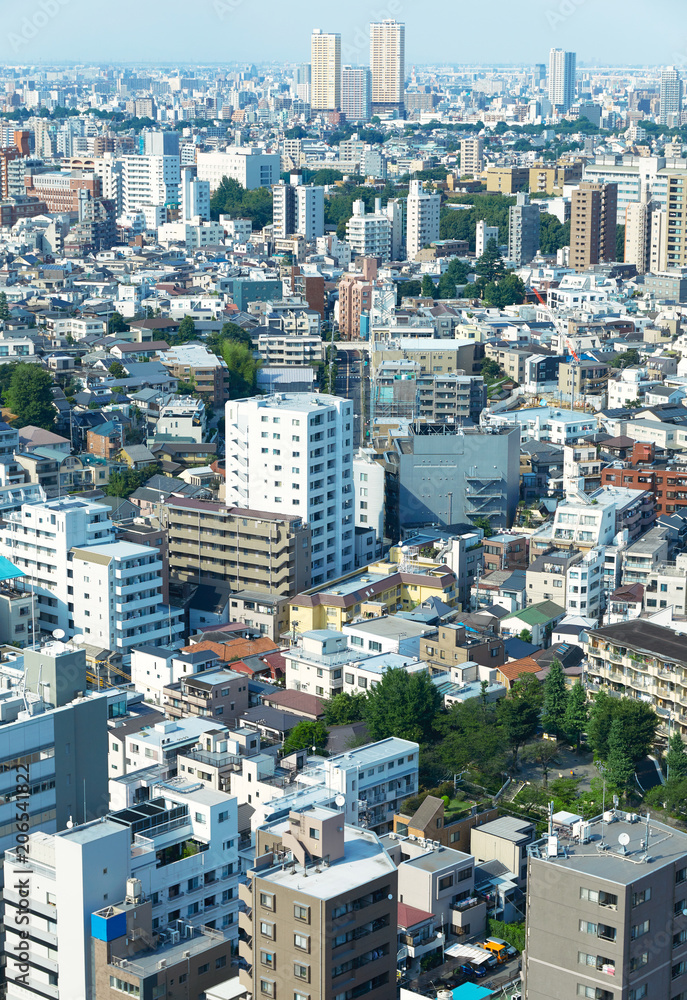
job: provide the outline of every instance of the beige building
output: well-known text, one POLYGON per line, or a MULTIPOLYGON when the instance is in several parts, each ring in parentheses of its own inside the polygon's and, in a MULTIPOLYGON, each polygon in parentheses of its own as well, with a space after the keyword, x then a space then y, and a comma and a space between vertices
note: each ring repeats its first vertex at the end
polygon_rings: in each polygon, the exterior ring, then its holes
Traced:
POLYGON ((535 839, 535 824, 510 816, 502 816, 497 819, 472 829, 471 834, 471 852, 477 864, 495 860, 501 862, 515 877, 515 881, 524 887, 527 876, 527 848, 535 839))
POLYGON ((473 627, 469 632, 462 623, 447 623, 439 626, 435 635, 420 639, 420 659, 427 662, 432 672, 444 672, 457 665, 473 661, 484 667, 497 667, 505 662, 505 651, 503 641, 497 636, 486 632, 477 634, 473 627))
POLYGON ((370 65, 372 81, 372 90, 371 101, 373 114, 379 111, 402 110, 404 105, 405 55, 405 25, 392 19, 387 19, 380 22, 371 22, 370 27, 370 65))
POLYGON ((484 140, 480 137, 469 137, 461 140, 460 147, 460 176, 475 178, 480 176, 484 168, 484 140))
POLYGON ((667 208, 664 239, 665 253, 665 266, 670 271, 687 266, 687 231, 684 227, 687 223, 687 200, 684 196, 685 181, 680 173, 668 177, 667 208))
POLYGON ((571 207, 570 238, 570 266, 580 273, 592 265, 616 259, 616 232, 618 185, 614 183, 605 184, 601 183, 583 182, 573 191, 571 207))
POLYGON ((487 191, 510 195, 522 191, 528 191, 530 176, 529 167, 489 167, 486 171, 487 191))
POLYGON ((240 981, 255 1000, 334 1000, 338 997, 366 996, 371 1000, 388 1000, 395 989, 397 942, 397 869, 373 832, 345 825, 339 811, 313 806, 300 813, 291 812, 286 819, 257 832, 257 866, 248 873, 248 884, 239 887, 239 897, 247 909, 239 914, 240 981))
POLYGON ((319 29, 314 29, 311 38, 311 107, 313 111, 331 111, 339 108, 341 101, 341 36, 337 33, 326 33, 319 29))

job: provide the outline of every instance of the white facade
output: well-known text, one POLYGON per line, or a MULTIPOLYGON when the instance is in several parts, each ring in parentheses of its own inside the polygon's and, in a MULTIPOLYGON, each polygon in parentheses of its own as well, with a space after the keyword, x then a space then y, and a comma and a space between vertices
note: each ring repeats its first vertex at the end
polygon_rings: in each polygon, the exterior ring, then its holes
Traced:
POLYGON ((340 108, 341 100, 341 36, 337 33, 326 33, 319 29, 314 29, 311 36, 311 70, 310 103, 313 111, 328 111, 340 108))
POLYGON ((155 431, 156 438, 165 437, 188 439, 196 443, 201 443, 205 440, 206 424, 206 413, 204 401, 187 396, 174 398, 161 408, 155 431))
POLYGON ((604 569, 604 555, 605 551, 603 547, 592 549, 585 554, 583 558, 568 569, 566 580, 566 610, 571 614, 579 614, 585 616, 597 617, 601 614, 605 601, 603 573, 604 569))
POLYGON ((352 472, 353 435, 353 406, 349 400, 325 394, 286 393, 226 402, 226 502, 242 507, 299 516, 312 528, 312 554, 311 581, 314 586, 343 575, 354 568, 354 512, 352 472))
POLYGON ((146 156, 131 155, 122 158, 122 209, 124 213, 133 213, 147 206, 153 206, 159 208, 174 208, 179 205, 181 176, 179 157, 170 155, 146 156))
POLYGON ((380 544, 384 538, 385 504, 385 474, 383 466, 374 460, 372 450, 358 450, 353 460, 353 474, 355 509, 355 527, 374 528, 377 535, 377 540, 380 544))
POLYGON ((273 188, 273 237, 282 238, 295 234, 304 236, 310 242, 325 234, 324 214, 324 188, 320 186, 293 183, 287 184, 281 181, 273 188))
POLYGON ((197 168, 185 166, 181 174, 181 212, 180 221, 187 223, 192 223, 198 220, 203 221, 210 221, 210 185, 208 181, 199 180, 197 176, 197 168))
POLYGON ((343 667, 348 667, 354 658, 363 658, 366 654, 353 652, 349 647, 347 636, 337 630, 320 629, 303 632, 296 643, 284 651, 286 689, 300 691, 320 697, 330 699, 343 691, 343 667))
POLYGON ((281 158, 278 153, 268 153, 257 147, 238 147, 229 147, 225 152, 198 152, 197 157, 197 175, 199 180, 209 182, 211 193, 218 189, 224 177, 233 178, 246 189, 273 186, 279 179, 281 158))
POLYGON ((440 238, 440 207, 441 199, 440 195, 431 195, 423 192, 422 180, 410 180, 407 202, 407 256, 408 260, 414 260, 418 252, 430 243, 440 238))
POLYGON ((551 48, 549 58, 548 95, 551 106, 560 111, 567 111, 573 103, 575 95, 576 54, 572 52, 566 52, 562 49, 551 48))
POLYGON ((616 532, 616 504, 614 498, 602 489, 588 496, 581 494, 571 494, 557 506, 554 517, 553 534, 553 543, 560 547, 566 542, 578 547, 588 549, 611 544, 616 532))
POLYGON ((479 220, 476 225, 476 235, 475 256, 477 260, 483 255, 488 243, 493 238, 498 245, 499 226, 488 226, 484 220, 479 220))
POLYGON ((357 67, 345 66, 342 71, 342 82, 341 109, 346 118, 347 122, 368 122, 371 117, 371 93, 372 87, 370 70, 365 67, 357 67))
POLYGON ((400 108, 404 107, 405 71, 405 25, 392 19, 386 19, 380 22, 371 22, 370 27, 370 66, 372 81, 372 105, 379 109, 400 108))
POLYGON ((381 204, 381 199, 376 199, 374 212, 366 214, 364 201, 358 200, 353 203, 353 214, 346 224, 346 241, 350 246, 353 255, 379 257, 386 262, 391 260, 393 223, 388 214, 382 211, 381 204))

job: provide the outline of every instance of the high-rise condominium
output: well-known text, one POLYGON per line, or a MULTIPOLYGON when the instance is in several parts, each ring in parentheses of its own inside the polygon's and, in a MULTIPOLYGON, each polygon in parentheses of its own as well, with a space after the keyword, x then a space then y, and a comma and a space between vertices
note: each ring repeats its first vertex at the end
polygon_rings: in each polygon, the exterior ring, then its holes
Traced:
POLYGON ((418 252, 433 241, 439 239, 440 233, 440 207, 441 199, 440 195, 424 193, 421 180, 410 180, 407 202, 407 260, 414 260, 418 252))
POLYGON ((326 33, 319 29, 314 29, 311 38, 311 107, 313 111, 328 111, 340 108, 341 100, 341 36, 337 33, 326 33))
POLYGON ((679 124, 679 117, 682 105, 682 83, 680 75, 675 67, 670 66, 663 69, 661 76, 660 91, 659 123, 672 126, 679 124))
POLYGON ((372 111, 401 110, 404 105, 405 53, 405 25, 394 20, 388 19, 381 22, 373 22, 370 26, 370 65, 372 77, 372 111))
POLYGON ((365 67, 355 67, 345 66, 342 72, 342 86, 341 109, 348 122, 368 122, 371 116, 371 71, 365 67))
POLYGON ((560 111, 567 111, 574 101, 575 91, 576 54, 572 52, 567 52, 561 49, 551 48, 549 58, 549 68, 548 93, 549 99, 554 108, 560 111))
POLYGON ((599 184, 583 181, 572 193, 570 243, 570 266, 580 273, 592 265, 616 259, 617 183, 599 184))
POLYGON ((541 217, 538 205, 530 203, 529 194, 520 191, 516 196, 516 205, 509 207, 509 248, 508 253, 510 261, 518 266, 531 262, 538 252, 540 244, 540 221, 541 217))

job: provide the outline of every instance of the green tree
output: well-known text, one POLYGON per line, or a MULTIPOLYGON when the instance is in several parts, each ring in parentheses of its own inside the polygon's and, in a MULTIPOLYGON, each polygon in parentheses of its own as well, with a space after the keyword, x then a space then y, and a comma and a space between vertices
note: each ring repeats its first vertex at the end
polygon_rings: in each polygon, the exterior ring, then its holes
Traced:
POLYGON ((176 332, 169 337, 169 343, 176 345, 180 345, 193 340, 196 336, 195 322, 191 316, 186 315, 180 322, 176 332))
POLYGON ((261 229, 272 221, 272 196, 270 190, 266 188, 246 190, 235 179, 224 177, 211 198, 211 214, 213 219, 218 219, 220 214, 225 214, 233 218, 243 218, 250 219, 254 229, 261 229))
POLYGON ((533 743, 526 744, 522 749, 520 756, 521 761, 532 763, 541 768, 543 777, 543 782, 545 787, 547 786, 549 769, 560 759, 560 749, 556 742, 548 740, 540 739, 533 743))
POLYGON ((532 643, 532 632, 527 629, 522 629, 517 637, 524 642, 530 644, 532 643))
POLYGON ((664 808, 674 815, 684 816, 687 811, 687 778, 671 778, 665 784, 661 784, 649 790, 644 801, 647 806, 655 808, 664 808))
POLYGON ((237 324, 229 321, 223 324, 220 335, 221 339, 225 339, 245 344, 250 347, 252 346, 252 339, 250 333, 237 324))
POLYGON ((399 281, 396 286, 397 296, 397 305, 400 306, 403 298, 406 297, 419 297, 422 292, 422 287, 421 282, 415 280, 399 281))
POLYGON ((224 340, 222 347, 222 356, 227 365, 230 377, 229 390, 230 398, 235 399, 255 395, 257 391, 257 375, 261 365, 260 360, 256 360, 252 349, 245 344, 234 340, 224 340))
POLYGON ((127 376, 126 370, 120 361, 113 361, 108 368, 108 372, 116 378, 126 378, 127 376))
POLYGON ((565 734, 565 718, 568 696, 565 677, 562 666, 559 660, 553 659, 549 672, 544 683, 544 695, 542 715, 542 724, 545 732, 552 734, 560 738, 565 734))
POLYGON ((587 730, 589 744, 599 758, 604 760, 608 750, 608 738, 613 717, 613 699, 602 687, 593 697, 589 710, 589 716, 587 730))
POLYGON ((606 775, 608 782, 622 794, 626 794, 629 790, 634 774, 634 763, 628 749, 624 725, 620 718, 614 718, 611 724, 608 739, 608 751, 606 759, 606 775))
POLYGON ((586 728, 588 717, 588 710, 585 689, 578 680, 569 693, 566 706, 564 723, 565 733, 571 741, 575 742, 578 753, 580 749, 581 735, 586 728))
POLYGON ((671 736, 669 742, 669 748, 665 758, 669 780, 680 780, 687 777, 687 754, 683 740, 679 731, 675 731, 671 736))
POLYGON ((51 431, 54 427, 56 413, 52 396, 53 381, 51 375, 37 365, 28 363, 18 363, 13 369, 8 387, 4 394, 5 404, 16 418, 14 422, 17 427, 32 425, 51 431))
POLYGON ((635 348, 630 348, 619 354, 609 362, 610 366, 616 368, 623 369, 640 363, 640 356, 639 351, 635 348))
POLYGON ((533 674, 523 674, 515 682, 505 698, 501 699, 498 708, 499 719, 504 728, 513 756, 513 767, 517 769, 519 749, 536 734, 542 703, 542 686, 533 674))
POLYGON ((497 280, 488 282, 484 287, 483 296, 486 305, 501 309, 514 304, 521 304, 526 298, 526 288, 521 278, 513 273, 508 272, 497 280))
POLYGON ((482 699, 473 698, 453 705, 449 711, 438 716, 435 725, 435 731, 438 736, 437 751, 444 770, 454 773, 468 768, 476 770, 487 776, 500 775, 504 770, 507 747, 506 735, 498 719, 496 707, 491 704, 485 704, 482 699))
POLYGON ((556 216, 548 213, 541 213, 540 218, 540 250, 542 254, 550 255, 554 254, 560 249, 569 245, 570 239, 570 222, 562 224, 556 216))
POLYGON ((349 724, 361 720, 363 716, 365 698, 365 694, 354 694, 340 693, 324 703, 324 720, 326 725, 333 726, 349 724))
POLYGON ((625 225, 616 225, 616 232, 615 259, 617 261, 624 261, 625 257, 625 225))
POLYGON ((294 727, 284 742, 283 751, 285 755, 300 749, 311 749, 315 747, 317 752, 323 750, 326 746, 329 734, 324 724, 318 721, 305 720, 294 727))
POLYGON ((477 261, 475 267, 475 273, 482 279, 484 284, 493 282, 505 276, 506 272, 504 262, 495 239, 492 237, 488 242, 482 255, 477 261))
POLYGON ((421 290, 421 294, 423 298, 434 298, 435 292, 435 288, 434 283, 429 275, 425 274, 422 279, 421 290))
POLYGON ((126 322, 124 318, 119 312, 114 311, 108 322, 108 333, 113 334, 129 331, 130 327, 126 322))
POLYGON ((473 526, 483 530, 485 539, 493 536, 493 527, 488 517, 484 516, 477 516, 472 521, 473 526))
POLYGON ((506 374, 503 370, 493 358, 484 358, 481 363, 480 372, 484 378, 485 384, 489 385, 490 383, 506 378, 506 374))
POLYGON ((3 290, 0 294, 0 320, 5 321, 9 320, 11 318, 11 314, 8 306, 7 295, 3 290))
POLYGON ((465 285, 467 281, 469 271, 469 267, 464 261, 454 258, 450 262, 446 270, 441 276, 438 285, 436 296, 441 299, 451 299, 456 297, 456 285, 465 285))
POLYGON ((374 742, 394 735, 419 742, 428 742, 432 735, 434 721, 442 702, 441 695, 426 672, 408 673, 404 668, 391 668, 384 673, 382 679, 369 693, 365 703, 363 717, 368 727, 370 737, 374 742))

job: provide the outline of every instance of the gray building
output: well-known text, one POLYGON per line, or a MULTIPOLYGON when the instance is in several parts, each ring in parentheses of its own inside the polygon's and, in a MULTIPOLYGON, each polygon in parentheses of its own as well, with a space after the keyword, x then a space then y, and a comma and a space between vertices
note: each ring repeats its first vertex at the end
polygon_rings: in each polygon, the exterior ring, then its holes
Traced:
POLYGON ((387 499, 389 527, 394 529, 390 537, 399 537, 400 529, 431 524, 446 526, 462 523, 474 524, 479 519, 486 518, 495 530, 505 529, 513 523, 519 497, 519 456, 520 434, 519 427, 502 427, 494 433, 476 428, 450 427, 444 424, 415 424, 410 425, 406 436, 394 439, 394 450, 387 454, 387 499))
POLYGON ((508 255, 511 262, 517 266, 521 266, 530 262, 538 253, 540 245, 540 212, 538 204, 530 204, 529 193, 516 193, 517 203, 509 208, 509 222, 508 255))
POLYGON ((681 830, 613 809, 587 823, 573 821, 568 813, 559 817, 571 825, 555 827, 553 835, 536 842, 529 848, 528 871, 527 947, 523 957, 524 995, 530 1000, 561 1000, 573 997, 588 997, 597 1000, 674 1000, 687 996, 687 835, 681 830))

